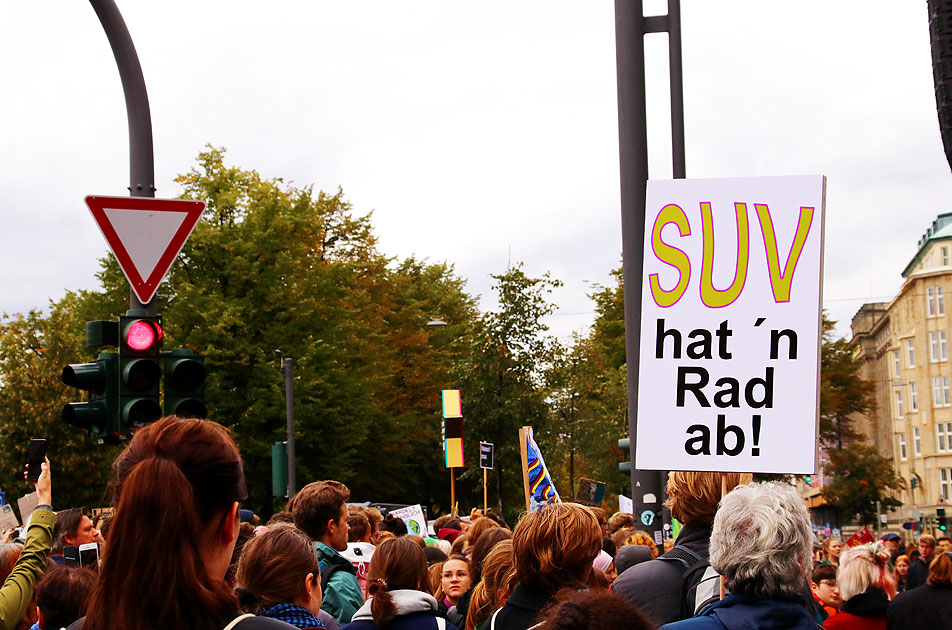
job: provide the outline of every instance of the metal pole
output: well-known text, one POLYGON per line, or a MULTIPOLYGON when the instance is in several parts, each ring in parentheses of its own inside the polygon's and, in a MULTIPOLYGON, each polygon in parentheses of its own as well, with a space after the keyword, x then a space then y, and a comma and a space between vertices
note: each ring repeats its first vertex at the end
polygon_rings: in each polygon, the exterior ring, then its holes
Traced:
MULTIPOLYGON (((148 97, 141 66, 131 37, 122 16, 113 0, 89 0, 103 27, 117 63, 126 103, 129 133, 130 173, 130 195, 134 197, 154 197, 155 187, 153 141, 151 116, 148 97)), ((145 308, 150 316, 157 314, 156 297, 147 305, 142 305, 130 287, 130 309, 145 308)))
POLYGON ((660 547, 660 536, 663 531, 660 476, 658 472, 636 470, 634 460, 636 449, 640 338, 641 300, 643 275, 643 241, 648 170, 644 43, 645 23, 642 0, 615 0, 617 79, 623 251, 623 271, 627 374, 631 468, 632 499, 636 524, 650 532, 660 547), (650 524, 640 518, 646 512, 653 514, 650 524))
POLYGON ((295 458, 294 404, 292 372, 292 359, 289 357, 284 357, 284 366, 286 393, 287 437, 288 477, 288 498, 290 499, 296 494, 295 458))
POLYGON ((669 56, 671 107, 672 142, 673 178, 680 179, 686 178, 683 95, 683 87, 681 39, 680 0, 668 0, 668 15, 667 24, 669 44, 669 56))

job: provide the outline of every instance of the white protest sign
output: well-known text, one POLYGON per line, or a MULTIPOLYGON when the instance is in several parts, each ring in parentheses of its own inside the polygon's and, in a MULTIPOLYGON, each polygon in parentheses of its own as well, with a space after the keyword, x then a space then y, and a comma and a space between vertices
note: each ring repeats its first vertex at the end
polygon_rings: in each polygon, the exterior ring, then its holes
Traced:
POLYGON ((0 507, 0 532, 19 527, 19 523, 11 505, 5 504, 0 507))
POLYGON ((825 176, 797 176, 732 179, 649 181, 647 191, 637 431, 635 466, 641 469, 808 474, 816 471, 825 176))
POLYGON ((394 517, 403 519, 408 529, 408 533, 412 535, 423 536, 428 536, 426 517, 421 505, 417 504, 412 506, 389 511, 388 514, 393 515, 394 517))
POLYGON ((623 495, 619 495, 619 512, 624 513, 633 514, 633 503, 632 499, 627 497, 623 495))

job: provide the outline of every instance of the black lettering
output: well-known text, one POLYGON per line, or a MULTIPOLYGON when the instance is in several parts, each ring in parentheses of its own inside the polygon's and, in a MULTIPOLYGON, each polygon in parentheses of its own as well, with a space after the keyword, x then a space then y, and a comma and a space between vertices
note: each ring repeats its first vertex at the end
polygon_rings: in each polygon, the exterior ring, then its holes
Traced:
POLYGON ((728 340, 732 333, 731 329, 728 326, 728 321, 724 320, 719 326, 716 333, 719 340, 719 346, 718 348, 719 358, 727 360, 732 358, 732 356, 728 349, 728 340))
POLYGON ((690 455, 710 455, 710 431, 707 426, 700 424, 696 424, 688 427, 687 434, 699 434, 687 440, 684 446, 686 453, 690 455))
POLYGON ((701 390, 706 386, 709 380, 709 375, 706 369, 702 367, 678 366, 677 400, 676 403, 679 408, 685 406, 685 392, 690 391, 702 407, 710 407, 709 401, 701 390), (688 375, 695 375, 699 380, 690 383, 685 380, 688 375))
POLYGON ((717 454, 720 455, 736 456, 742 452, 745 444, 745 439, 744 434, 740 427, 736 425, 727 425, 725 414, 718 414, 717 419, 717 454), (734 446, 729 448, 726 443, 726 438, 729 433, 734 435, 734 446))
POLYGON ((719 408, 736 407, 740 407, 740 387, 739 383, 736 379, 729 377, 722 377, 715 382, 716 386, 724 388, 714 394, 714 405, 719 408))
POLYGON ((786 337, 788 342, 788 359, 793 360, 797 359, 797 343, 798 339, 796 333, 792 329, 777 330, 773 329, 770 334, 770 358, 776 360, 779 354, 779 344, 781 337, 786 337))
POLYGON ((773 404, 773 387, 774 367, 767 367, 765 377, 762 379, 754 377, 747 384, 745 390, 745 399, 748 405, 753 408, 772 408, 773 404), (763 396, 759 401, 755 397, 755 387, 759 385, 763 387, 763 396))
POLYGON ((688 335, 689 339, 698 339, 686 347, 686 353, 689 358, 696 359, 712 359, 712 336, 709 330, 701 328, 693 331, 688 335))
POLYGON ((660 359, 664 357, 664 341, 666 337, 670 336, 672 340, 673 359, 681 359, 681 333, 676 329, 666 330, 663 318, 657 320, 656 333, 656 358, 660 359))

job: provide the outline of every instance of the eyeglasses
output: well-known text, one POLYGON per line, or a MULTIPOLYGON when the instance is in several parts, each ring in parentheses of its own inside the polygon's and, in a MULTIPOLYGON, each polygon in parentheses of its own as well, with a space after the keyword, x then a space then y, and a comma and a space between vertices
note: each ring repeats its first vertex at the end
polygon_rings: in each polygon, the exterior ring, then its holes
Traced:
POLYGON ((836 580, 827 579, 823 579, 818 583, 821 585, 825 585, 834 588, 838 585, 837 584, 836 580))

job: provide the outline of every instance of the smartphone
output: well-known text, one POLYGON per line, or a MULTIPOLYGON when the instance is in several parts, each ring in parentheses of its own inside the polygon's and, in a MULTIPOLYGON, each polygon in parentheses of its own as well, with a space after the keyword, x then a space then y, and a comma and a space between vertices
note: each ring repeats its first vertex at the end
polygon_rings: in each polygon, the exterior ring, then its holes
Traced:
POLYGON ((82 544, 78 548, 80 566, 84 567, 95 568, 98 564, 100 552, 100 546, 98 542, 82 544))
POLYGON ((64 565, 68 567, 81 567, 80 560, 79 547, 74 545, 67 545, 63 547, 64 565))
POLYGON ((37 482, 42 471, 41 467, 45 460, 46 455, 47 439, 31 439, 28 450, 28 473, 27 480, 31 482, 37 482))

